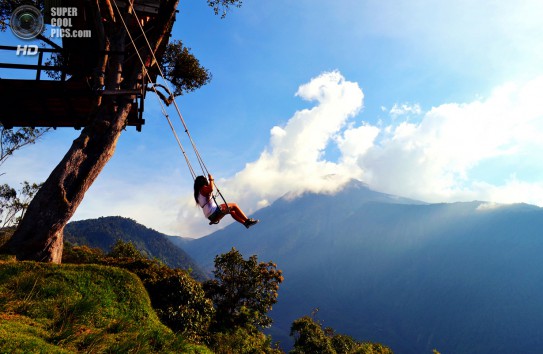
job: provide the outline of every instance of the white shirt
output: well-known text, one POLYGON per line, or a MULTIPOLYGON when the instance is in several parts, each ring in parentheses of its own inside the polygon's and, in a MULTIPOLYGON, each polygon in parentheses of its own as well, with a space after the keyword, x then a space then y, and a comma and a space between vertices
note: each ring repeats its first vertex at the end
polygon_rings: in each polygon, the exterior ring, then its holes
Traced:
POLYGON ((218 207, 213 198, 212 199, 210 194, 209 198, 206 197, 200 193, 199 192, 198 199, 198 204, 202 207, 205 217, 208 218, 215 212, 218 207))

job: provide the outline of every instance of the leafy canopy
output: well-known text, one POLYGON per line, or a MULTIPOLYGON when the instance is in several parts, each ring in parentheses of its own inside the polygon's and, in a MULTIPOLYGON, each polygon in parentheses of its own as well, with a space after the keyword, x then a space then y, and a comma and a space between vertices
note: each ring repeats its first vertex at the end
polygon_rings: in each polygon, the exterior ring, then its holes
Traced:
POLYGON ((311 353, 332 354, 393 354, 392 350, 386 346, 378 343, 366 342, 359 342, 350 336, 342 334, 335 333, 334 329, 328 327, 323 329, 322 324, 314 318, 315 313, 311 316, 305 316, 298 319, 292 323, 290 335, 295 338, 294 348, 289 352, 292 354, 307 354, 311 353))
POLYGON ((40 188, 41 184, 32 183, 32 184, 26 181, 22 183, 22 187, 18 191, 6 184, 0 185, 0 223, 1 227, 16 226, 22 218, 29 205, 31 200, 40 188))
POLYGON ((212 7, 216 15, 221 14, 221 18, 224 18, 229 10, 230 6, 237 7, 235 8, 240 8, 242 5, 242 0, 207 0, 208 6, 212 7))
POLYGON ((161 65, 166 79, 172 83, 175 87, 174 95, 177 96, 187 92, 191 92, 208 83, 211 79, 211 75, 209 71, 200 65, 199 61, 194 55, 190 53, 190 48, 184 47, 181 40, 175 40, 168 45, 161 61, 161 65))
POLYGON ((277 301, 279 285, 283 280, 282 271, 277 269, 276 263, 268 262, 259 262, 256 255, 251 256, 248 260, 244 260, 239 251, 232 247, 232 250, 215 258, 215 268, 214 272, 215 279, 204 283, 204 289, 208 297, 212 299, 216 310, 215 320, 213 326, 215 330, 220 331, 238 327, 251 328, 266 328, 271 326, 272 320, 267 314, 277 301))
POLYGON ((0 165, 2 165, 15 151, 20 149, 25 146, 33 144, 47 132, 51 128, 39 128, 23 127, 16 129, 7 129, 0 123, 0 165))

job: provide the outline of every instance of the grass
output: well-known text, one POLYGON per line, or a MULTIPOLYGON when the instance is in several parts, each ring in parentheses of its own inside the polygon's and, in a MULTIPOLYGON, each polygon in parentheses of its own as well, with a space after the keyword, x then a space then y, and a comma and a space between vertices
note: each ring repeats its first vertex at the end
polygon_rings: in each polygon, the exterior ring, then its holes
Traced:
POLYGON ((59 265, 28 262, 0 261, 0 352, 17 353, 196 353, 211 353, 207 348, 189 343, 162 324, 151 306, 148 295, 138 277, 124 269, 95 265, 59 265))

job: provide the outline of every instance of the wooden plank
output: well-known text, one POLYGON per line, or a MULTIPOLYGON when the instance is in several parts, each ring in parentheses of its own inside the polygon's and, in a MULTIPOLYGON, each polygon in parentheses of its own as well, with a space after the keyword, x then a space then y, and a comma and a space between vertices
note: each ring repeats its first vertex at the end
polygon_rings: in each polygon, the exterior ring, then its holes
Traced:
MULTIPOLYGON (((83 127, 88 124, 90 112, 93 108, 93 93, 85 82, 65 81, 67 82, 0 79, 0 106, 12 109, 0 111, 0 120, 5 127, 22 126, 45 127, 83 127)), ((139 132, 145 120, 139 118, 137 102, 134 103, 128 117, 127 125, 136 127, 139 132)))
MULTIPOLYGON (((154 15, 158 14, 160 6, 160 0, 135 0, 133 6, 136 12, 150 15, 154 15)), ((119 8, 127 8, 126 1, 122 0, 115 0, 115 2, 119 8)))

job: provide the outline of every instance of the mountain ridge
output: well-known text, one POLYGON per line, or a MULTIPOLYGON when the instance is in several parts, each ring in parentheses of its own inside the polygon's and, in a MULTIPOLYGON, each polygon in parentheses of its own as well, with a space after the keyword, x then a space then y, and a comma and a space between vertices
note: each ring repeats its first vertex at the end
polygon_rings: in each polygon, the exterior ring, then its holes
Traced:
POLYGON ((430 351, 434 348, 444 352, 480 353, 505 352, 535 353, 543 337, 543 321, 529 314, 543 308, 543 301, 522 302, 515 299, 519 290, 526 296, 543 292, 543 275, 538 272, 543 262, 537 254, 543 250, 543 238, 539 236, 543 225, 543 209, 525 204, 500 205, 479 201, 429 204, 372 191, 363 184, 356 183, 333 195, 306 194, 294 199, 283 198, 254 214, 262 222, 248 232, 234 224, 205 237, 188 242, 185 249, 205 269, 212 267, 214 256, 235 247, 246 257, 256 253, 262 261, 273 260, 286 277, 279 293, 279 301, 272 312, 274 339, 289 344, 289 326, 293 318, 311 313, 314 308, 320 308, 319 315, 326 324, 360 340, 369 339, 389 344, 395 352, 412 354, 430 351))
POLYGON ((179 246, 174 243, 168 236, 157 231, 146 227, 131 219, 118 216, 109 216, 93 219, 75 221, 68 223, 64 231, 65 241, 78 245, 85 245, 102 249, 105 252, 109 252, 116 241, 121 240, 125 242, 133 242, 139 250, 147 254, 148 256, 158 258, 170 267, 191 270, 194 277, 200 280, 208 279, 206 273, 202 270, 194 259, 179 246))

